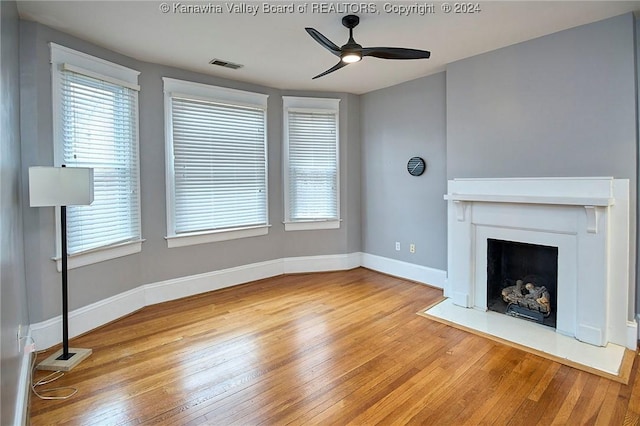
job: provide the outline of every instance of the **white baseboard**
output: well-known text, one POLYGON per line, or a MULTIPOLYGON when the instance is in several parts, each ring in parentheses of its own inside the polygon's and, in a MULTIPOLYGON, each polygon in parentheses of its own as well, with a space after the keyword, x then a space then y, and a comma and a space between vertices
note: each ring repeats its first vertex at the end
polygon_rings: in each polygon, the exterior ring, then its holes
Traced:
MULTIPOLYGON (((29 394, 31 386, 31 372, 32 352, 25 353, 24 348, 26 344, 23 347, 21 359, 21 363, 19 371, 19 378, 16 397, 16 402, 14 420, 14 425, 28 425, 28 408, 29 394)), ((28 326, 25 334, 26 338, 25 340, 27 344, 31 344, 31 334, 28 326)))
POLYGON ((344 255, 331 255, 304 257, 293 257, 283 259, 284 263, 284 273, 323 272, 337 270, 347 270, 356 268, 361 266, 362 253, 357 252, 344 255))
MULTIPOLYGON (((72 338, 115 320, 147 306, 262 279, 289 273, 315 272, 353 269, 360 266, 362 254, 358 252, 349 254, 300 257, 279 259, 251 264, 148 284, 69 312, 69 336, 72 338)), ((49 348, 61 342, 62 330, 62 316, 57 317, 31 325, 31 332, 38 350, 49 348)))
POLYGON ((439 288, 444 288, 446 283, 447 273, 446 271, 409 263, 366 253, 362 253, 362 259, 361 266, 380 272, 439 288))
POLYGON ((145 302, 147 306, 224 288, 256 280, 277 276, 283 274, 283 259, 262 262, 189 276, 150 284, 144 285, 145 302))

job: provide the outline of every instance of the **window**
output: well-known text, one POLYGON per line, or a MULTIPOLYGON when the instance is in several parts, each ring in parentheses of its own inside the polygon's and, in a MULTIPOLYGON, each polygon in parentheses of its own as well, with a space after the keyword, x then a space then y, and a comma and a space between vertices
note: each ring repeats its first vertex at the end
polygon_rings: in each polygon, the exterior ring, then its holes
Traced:
POLYGON ((306 98, 298 97, 283 97, 284 117, 284 187, 285 209, 285 230, 335 229, 340 227, 339 184, 339 139, 338 110, 339 99, 306 98))
POLYGON ((267 95, 259 94, 164 78, 166 129, 168 246, 173 247, 263 235, 268 233, 268 216, 266 118, 267 95))
POLYGON ((94 202, 89 206, 70 206, 67 210, 67 233, 69 260, 69 267, 75 267, 139 252, 141 247, 138 152, 138 72, 52 43, 51 50, 54 127, 54 160, 56 164, 72 167, 90 167, 94 169, 94 202))

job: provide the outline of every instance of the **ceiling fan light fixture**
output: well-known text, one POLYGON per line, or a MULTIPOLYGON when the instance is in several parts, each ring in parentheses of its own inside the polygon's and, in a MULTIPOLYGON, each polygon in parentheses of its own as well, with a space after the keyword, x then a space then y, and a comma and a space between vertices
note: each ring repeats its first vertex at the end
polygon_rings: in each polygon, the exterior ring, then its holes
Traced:
POLYGON ((426 59, 430 57, 430 51, 406 48, 386 47, 368 47, 364 48, 356 42, 353 36, 353 29, 359 24, 359 17, 355 15, 348 15, 342 18, 342 25, 349 29, 349 39, 341 48, 319 32, 313 28, 307 27, 305 29, 310 36, 318 43, 328 50, 334 55, 340 57, 340 62, 321 74, 316 75, 313 79, 319 78, 342 68, 352 63, 359 62, 363 57, 368 56, 385 59, 407 60, 408 59, 426 59))
POLYGON ((362 55, 360 53, 356 52, 344 52, 341 56, 341 60, 346 63, 354 63, 359 61, 362 59, 362 55))

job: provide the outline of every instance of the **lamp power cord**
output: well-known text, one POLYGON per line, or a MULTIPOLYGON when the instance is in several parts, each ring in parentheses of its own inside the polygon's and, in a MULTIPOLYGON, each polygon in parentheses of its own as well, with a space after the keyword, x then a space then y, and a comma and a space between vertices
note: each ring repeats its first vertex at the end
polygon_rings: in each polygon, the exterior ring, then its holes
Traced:
MULTIPOLYGON (((65 400, 70 398, 78 392, 77 388, 66 386, 43 389, 39 389, 40 387, 51 383, 59 379, 65 375, 65 373, 61 371, 55 371, 40 379, 34 382, 37 355, 46 352, 46 350, 41 351, 35 351, 32 356, 31 373, 31 389, 34 395, 43 400, 65 400), (57 395, 50 395, 53 393, 57 393, 57 395)), ((35 341, 31 340, 35 346, 35 341)))

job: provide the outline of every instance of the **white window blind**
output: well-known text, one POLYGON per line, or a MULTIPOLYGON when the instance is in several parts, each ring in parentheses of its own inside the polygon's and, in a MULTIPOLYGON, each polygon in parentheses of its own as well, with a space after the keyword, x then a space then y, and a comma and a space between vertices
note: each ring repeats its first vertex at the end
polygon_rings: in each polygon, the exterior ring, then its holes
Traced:
POLYGON ((338 219, 338 212, 337 186, 338 182, 337 143, 336 112, 307 112, 303 110, 288 110, 288 133, 289 159, 288 164, 289 220, 294 221, 338 219))
POLYGON ((90 206, 74 206, 68 208, 67 230, 68 252, 73 254, 141 239, 138 185, 138 124, 137 120, 138 92, 132 88, 64 69, 60 71, 60 108, 62 147, 62 163, 69 166, 94 168, 94 203, 90 206))
POLYGON ((173 217, 175 234, 224 230, 256 226, 266 226, 268 221, 267 204, 266 117, 265 108, 205 100, 172 94, 171 103, 174 191, 173 217))
POLYGON ((284 96, 283 100, 284 114, 284 172, 285 230, 335 229, 340 227, 339 154, 339 99, 295 97, 284 96))

